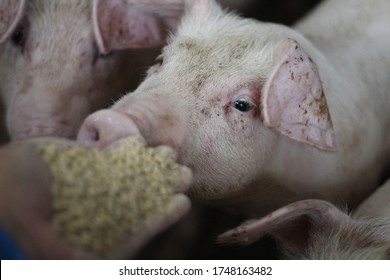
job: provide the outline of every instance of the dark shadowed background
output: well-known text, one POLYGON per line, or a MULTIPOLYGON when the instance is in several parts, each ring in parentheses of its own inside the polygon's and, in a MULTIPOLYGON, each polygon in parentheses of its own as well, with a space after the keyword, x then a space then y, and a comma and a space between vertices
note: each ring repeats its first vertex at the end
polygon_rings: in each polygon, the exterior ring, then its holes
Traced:
POLYGON ((282 23, 288 25, 290 25, 303 16, 320 2, 320 0, 253 0, 249 6, 241 13, 245 16, 254 18, 258 19, 262 21, 268 21, 282 23))

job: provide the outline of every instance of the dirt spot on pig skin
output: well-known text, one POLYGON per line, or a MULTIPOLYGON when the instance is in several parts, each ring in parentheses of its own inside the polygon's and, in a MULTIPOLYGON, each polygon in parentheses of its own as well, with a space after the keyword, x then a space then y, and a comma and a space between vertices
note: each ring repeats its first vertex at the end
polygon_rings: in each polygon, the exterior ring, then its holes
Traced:
POLYGON ((329 115, 328 107, 326 103, 326 99, 325 98, 323 90, 320 98, 316 100, 316 101, 318 105, 319 109, 316 111, 315 112, 317 116, 322 116, 329 115))
POLYGON ((203 108, 201 111, 201 112, 205 117, 210 118, 211 117, 211 113, 210 112, 207 108, 203 108))
POLYGON ((211 76, 210 74, 202 74, 200 75, 196 75, 196 76, 192 82, 190 83, 191 85, 192 91, 195 96, 199 96, 202 89, 207 82, 211 76))
POLYGON ((293 82, 294 80, 294 72, 290 70, 291 73, 290 78, 293 82))
POLYGON ((240 120, 241 124, 241 129, 243 130, 247 130, 248 126, 247 125, 243 119, 240 120))
POLYGON ((230 104, 226 104, 228 105, 223 106, 223 110, 226 115, 231 113, 232 111, 232 106, 230 104))
POLYGON ((195 43, 190 41, 191 40, 188 40, 184 42, 178 44, 179 48, 180 48, 184 49, 189 50, 193 49, 196 45, 195 43))

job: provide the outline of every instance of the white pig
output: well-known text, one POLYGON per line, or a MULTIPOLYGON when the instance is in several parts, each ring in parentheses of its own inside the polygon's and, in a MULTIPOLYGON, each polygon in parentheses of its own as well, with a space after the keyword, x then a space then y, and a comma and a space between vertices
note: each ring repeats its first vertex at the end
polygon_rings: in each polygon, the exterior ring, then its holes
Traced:
POLYGON ((225 233, 218 238, 222 242, 236 242, 244 244, 249 244, 261 238, 266 234, 270 234, 278 240, 281 246, 284 257, 292 259, 390 259, 390 180, 370 196, 350 215, 328 202, 321 200, 307 200, 295 202, 277 210, 259 220, 252 220, 231 231, 225 233))
POLYGON ((144 0, 0 0, 0 96, 4 105, 5 120, 11 141, 40 136, 50 136, 75 137, 82 122, 87 115, 98 109, 106 108, 127 91, 136 87, 145 68, 153 63, 158 50, 141 52, 136 49, 161 47, 165 42, 166 28, 176 26, 184 7, 182 1, 175 0, 167 1, 161 6, 160 1, 144 0))
POLYGON ((211 0, 195 0, 187 2, 186 14, 177 32, 163 50, 158 64, 151 68, 145 81, 131 94, 123 98, 110 109, 97 112, 86 119, 78 135, 78 141, 92 147, 103 147, 121 137, 141 133, 150 146, 169 145, 177 151, 179 162, 193 169, 194 183, 188 193, 194 198, 217 205, 261 215, 294 201, 309 198, 327 199, 333 202, 343 201, 351 208, 358 203, 379 185, 379 178, 389 160, 390 150, 390 78, 390 16, 390 2, 386 0, 365 1, 361 0, 327 1, 294 29, 285 26, 246 19, 224 12, 216 2, 211 0))

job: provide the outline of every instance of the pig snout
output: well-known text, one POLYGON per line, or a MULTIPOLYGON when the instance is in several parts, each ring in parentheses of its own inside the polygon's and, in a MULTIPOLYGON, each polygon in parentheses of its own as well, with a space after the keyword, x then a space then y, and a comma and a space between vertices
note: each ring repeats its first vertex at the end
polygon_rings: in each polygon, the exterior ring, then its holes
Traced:
POLYGON ((165 94, 160 94, 150 93, 150 97, 140 97, 135 93, 130 94, 132 95, 115 104, 112 108, 98 111, 87 117, 78 133, 78 143, 92 147, 105 148, 114 142, 122 138, 137 135, 141 137, 147 146, 152 147, 156 147, 162 145, 171 147, 179 154, 181 154, 181 149, 186 139, 188 138, 187 133, 188 129, 183 128, 184 119, 186 118, 186 114, 182 113, 180 115, 181 106, 177 106, 174 99, 167 98, 165 94))
POLYGON ((106 110, 108 109, 95 112, 86 118, 80 129, 76 140, 81 144, 90 147, 99 148, 103 148, 116 141, 122 138, 129 136, 141 135, 139 129, 130 117, 123 113, 112 110, 106 110))

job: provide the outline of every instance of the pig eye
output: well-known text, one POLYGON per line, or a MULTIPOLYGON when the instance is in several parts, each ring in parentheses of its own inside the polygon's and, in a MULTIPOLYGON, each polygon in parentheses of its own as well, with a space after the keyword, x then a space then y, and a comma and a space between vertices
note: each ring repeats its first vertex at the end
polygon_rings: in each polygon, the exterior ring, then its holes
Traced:
POLYGON ((242 112, 246 112, 251 111, 254 107, 254 105, 250 102, 247 101, 243 99, 240 99, 234 102, 234 107, 238 110, 242 112))
POLYGON ((17 28, 14 32, 11 37, 11 42, 16 46, 20 47, 24 47, 27 35, 27 25, 25 24, 21 24, 21 25, 17 27, 17 28))

